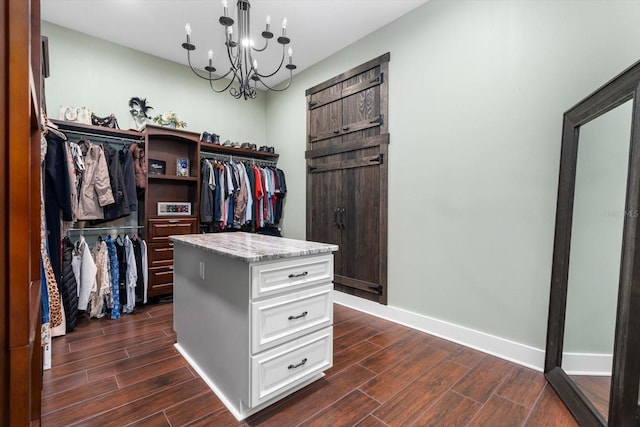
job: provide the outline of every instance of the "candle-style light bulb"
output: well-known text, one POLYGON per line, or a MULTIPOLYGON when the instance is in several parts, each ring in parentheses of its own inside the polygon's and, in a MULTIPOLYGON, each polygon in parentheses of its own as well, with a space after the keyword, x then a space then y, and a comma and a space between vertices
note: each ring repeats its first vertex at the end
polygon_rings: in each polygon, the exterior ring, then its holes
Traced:
POLYGON ((270 30, 271 16, 269 15, 267 15, 266 20, 266 31, 269 32, 270 30))
POLYGON ((287 18, 285 17, 282 22, 282 28, 285 29, 287 28, 287 18))
POLYGON ((211 62, 213 58, 213 51, 214 50, 210 49, 208 51, 208 59, 210 63, 211 63, 211 62))
POLYGON ((289 60, 289 64, 292 64, 292 57, 293 51, 291 47, 289 47, 288 52, 289 60))
POLYGON ((258 67, 258 63, 256 59, 254 59, 253 62, 253 67, 256 72, 257 72, 258 67))
POLYGON ((189 23, 186 23, 185 26, 185 31, 187 36, 190 36, 191 34, 191 27, 189 23))
POLYGON ((226 0, 222 0, 223 10, 223 16, 225 16, 225 18, 228 14, 228 1, 226 0))

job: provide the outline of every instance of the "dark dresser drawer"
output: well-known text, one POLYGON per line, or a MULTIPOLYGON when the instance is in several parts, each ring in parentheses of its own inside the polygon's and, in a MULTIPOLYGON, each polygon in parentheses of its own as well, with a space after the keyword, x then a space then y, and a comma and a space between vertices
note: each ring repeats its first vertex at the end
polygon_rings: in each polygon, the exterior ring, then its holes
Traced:
POLYGON ((173 252, 174 254, 173 243, 150 243, 148 246, 148 261, 149 267, 153 267, 168 266, 173 265, 173 252))
POLYGON ((197 217, 189 217, 187 218, 152 218, 148 220, 149 224, 147 232, 148 236, 148 242, 151 243, 157 242, 158 243, 169 241, 168 237, 172 235, 193 234, 197 233, 197 217))

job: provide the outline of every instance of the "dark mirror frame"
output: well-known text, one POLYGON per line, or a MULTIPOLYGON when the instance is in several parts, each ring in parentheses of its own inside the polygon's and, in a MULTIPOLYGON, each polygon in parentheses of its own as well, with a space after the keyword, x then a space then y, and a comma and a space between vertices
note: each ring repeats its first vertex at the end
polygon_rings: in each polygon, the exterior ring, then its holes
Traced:
POLYGON ((629 100, 633 100, 630 144, 623 233, 612 372, 608 417, 608 426, 639 426, 638 402, 640 383, 640 247, 640 229, 639 225, 640 201, 640 111, 638 107, 640 100, 640 60, 564 113, 563 125, 554 245, 544 373, 547 379, 581 426, 606 426, 607 422, 562 368, 562 360, 567 294, 568 273, 576 171, 580 127, 629 100))

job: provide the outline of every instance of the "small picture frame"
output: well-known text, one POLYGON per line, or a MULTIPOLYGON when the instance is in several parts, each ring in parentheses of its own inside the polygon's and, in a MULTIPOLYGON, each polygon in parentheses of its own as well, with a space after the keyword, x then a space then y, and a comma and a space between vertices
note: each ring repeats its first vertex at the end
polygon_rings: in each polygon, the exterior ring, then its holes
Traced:
POLYGON ((187 216, 191 215, 191 202, 157 202, 157 215, 160 216, 181 216, 179 215, 187 216))
POLYGON ((176 169, 176 175, 179 176, 186 176, 184 177, 190 176, 189 173, 189 159, 187 158, 177 158, 176 169))
POLYGON ((153 175, 165 175, 166 173, 166 161, 159 160, 153 159, 149 159, 148 168, 148 174, 153 175))

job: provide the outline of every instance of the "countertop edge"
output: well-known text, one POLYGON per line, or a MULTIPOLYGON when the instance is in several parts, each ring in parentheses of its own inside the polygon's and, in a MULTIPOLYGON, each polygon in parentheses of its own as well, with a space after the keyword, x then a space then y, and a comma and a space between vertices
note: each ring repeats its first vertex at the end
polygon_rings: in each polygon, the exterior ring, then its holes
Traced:
POLYGON ((284 239, 283 242, 289 241, 304 242, 315 246, 311 248, 300 248, 284 251, 278 251, 266 254, 252 255, 244 255, 225 248, 214 247, 191 241, 189 236, 203 236, 191 234, 192 235, 172 235, 168 237, 172 242, 196 248, 208 252, 249 263, 251 263, 306 256, 332 253, 339 249, 338 245, 276 237, 272 237, 275 239, 284 239))

